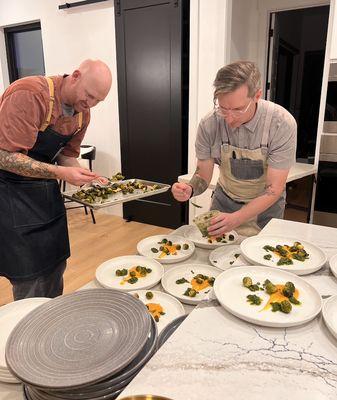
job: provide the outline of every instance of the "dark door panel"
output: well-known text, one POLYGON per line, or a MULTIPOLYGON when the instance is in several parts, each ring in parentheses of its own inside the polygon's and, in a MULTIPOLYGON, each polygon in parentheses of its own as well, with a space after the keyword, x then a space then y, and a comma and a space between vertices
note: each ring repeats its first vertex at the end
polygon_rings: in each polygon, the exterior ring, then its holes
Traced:
MULTIPOLYGON (((135 177, 158 182, 173 184, 179 175, 187 172, 187 120, 188 110, 185 81, 189 79, 183 72, 183 53, 189 49, 184 43, 185 38, 183 24, 185 8, 181 6, 181 2, 171 1, 129 0, 121 3, 120 15, 116 14, 116 31, 119 101, 122 160, 122 171, 125 176, 131 178, 135 177)), ((126 203, 123 207, 125 218, 163 226, 176 227, 187 221, 186 206, 175 201, 169 192, 141 201, 126 203)))

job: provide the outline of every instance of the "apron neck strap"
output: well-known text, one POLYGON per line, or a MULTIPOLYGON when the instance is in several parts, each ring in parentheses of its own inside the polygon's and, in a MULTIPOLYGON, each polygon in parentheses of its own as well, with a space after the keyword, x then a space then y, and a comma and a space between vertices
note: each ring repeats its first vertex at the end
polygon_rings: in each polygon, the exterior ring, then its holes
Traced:
POLYGON ((48 84, 49 92, 49 98, 50 96, 49 103, 49 108, 47 116, 45 121, 42 125, 39 130, 43 132, 49 125, 50 123, 55 98, 54 97, 54 84, 51 78, 50 77, 46 77, 46 80, 48 84))
POLYGON ((268 141, 270 132, 270 128, 274 109, 274 103, 272 102, 268 102, 266 113, 266 116, 264 124, 262 137, 261 144, 261 150, 263 154, 267 154, 268 148, 268 141))

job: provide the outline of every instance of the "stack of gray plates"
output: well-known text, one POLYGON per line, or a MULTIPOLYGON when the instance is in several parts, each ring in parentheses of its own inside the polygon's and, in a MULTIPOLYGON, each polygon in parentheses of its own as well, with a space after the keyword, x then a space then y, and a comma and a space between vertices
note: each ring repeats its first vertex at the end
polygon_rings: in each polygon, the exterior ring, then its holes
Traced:
POLYGON ((6 347, 6 362, 11 373, 24 383, 24 393, 28 400, 55 400, 62 399, 77 400, 81 399, 104 400, 116 398, 155 352, 157 336, 156 325, 142 302, 126 293, 110 289, 91 289, 56 298, 42 305, 28 315, 17 325, 8 339, 6 347))

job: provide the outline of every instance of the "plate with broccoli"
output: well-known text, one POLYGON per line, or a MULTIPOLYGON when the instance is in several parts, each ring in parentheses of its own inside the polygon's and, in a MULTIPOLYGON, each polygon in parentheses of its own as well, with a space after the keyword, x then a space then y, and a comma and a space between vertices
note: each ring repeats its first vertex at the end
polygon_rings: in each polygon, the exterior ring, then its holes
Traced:
POLYGON ((189 240, 177 235, 155 235, 141 240, 137 245, 137 250, 139 254, 146 257, 154 259, 158 261, 163 264, 168 264, 180 262, 185 260, 192 256, 195 250, 195 245, 189 240))
POLYGON ((218 269, 205 264, 194 264, 183 264, 168 270, 164 275, 161 282, 165 291, 177 298, 182 302, 188 304, 197 304, 202 300, 206 298, 213 286, 216 278, 220 273, 218 269))
POLYGON ((96 279, 103 287, 116 289, 124 291, 131 291, 137 289, 149 289, 156 285, 161 279, 164 273, 163 266, 158 262, 152 259, 141 256, 134 255, 132 256, 123 256, 114 258, 106 261, 99 266, 96 270, 96 279))
POLYGON ((234 231, 229 231, 231 232, 226 233, 219 237, 204 237, 201 233, 197 226, 193 225, 188 225, 184 233, 185 238, 193 242, 198 247, 208 249, 214 249, 219 247, 233 244, 237 242, 239 238, 238 234, 234 231))
POLYGON ((303 324, 311 320, 317 316, 321 310, 322 302, 320 295, 314 287, 297 275, 277 269, 271 269, 267 267, 257 266, 243 266, 229 269, 220 274, 217 278, 214 285, 214 293, 220 303, 223 307, 234 315, 244 320, 258 325, 274 327, 289 327, 303 324))
POLYGON ((147 307, 149 312, 152 316, 156 322, 157 327, 159 333, 164 328, 172 321, 180 316, 185 315, 185 311, 183 306, 179 300, 169 294, 158 291, 150 290, 138 290, 130 292, 130 294, 142 301, 147 307))
POLYGON ((309 242, 302 240, 284 236, 262 235, 257 235, 245 239, 240 245, 242 253, 247 260, 254 264, 262 265, 276 268, 291 272, 298 275, 306 275, 315 272, 324 266, 327 260, 325 253, 320 248, 309 242))

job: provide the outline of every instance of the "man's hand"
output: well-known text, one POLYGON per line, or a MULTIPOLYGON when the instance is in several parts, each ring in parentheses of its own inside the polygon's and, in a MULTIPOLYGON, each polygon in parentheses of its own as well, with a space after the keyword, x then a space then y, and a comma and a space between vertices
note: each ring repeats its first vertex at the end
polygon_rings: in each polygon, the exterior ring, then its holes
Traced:
POLYGON ((80 186, 84 184, 89 183, 93 180, 98 178, 100 176, 95 173, 87 169, 78 167, 68 167, 58 166, 56 171, 57 177, 58 178, 71 184, 76 186, 80 186))
POLYGON ((171 190, 173 195, 175 199, 181 202, 183 202, 188 201, 192 194, 192 187, 189 185, 185 183, 181 183, 177 182, 178 183, 174 183, 171 190))
POLYGON ((238 212, 234 212, 232 213, 221 213, 215 217, 211 219, 211 225, 208 229, 209 236, 216 237, 218 237, 236 228, 242 224, 242 222, 238 212))

